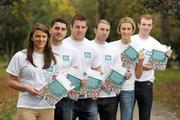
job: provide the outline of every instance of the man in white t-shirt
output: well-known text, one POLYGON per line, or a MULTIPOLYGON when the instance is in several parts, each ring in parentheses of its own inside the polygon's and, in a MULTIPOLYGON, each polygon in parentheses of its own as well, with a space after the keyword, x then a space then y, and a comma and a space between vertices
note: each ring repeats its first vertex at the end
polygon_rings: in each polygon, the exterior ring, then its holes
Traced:
MULTIPOLYGON (((158 41, 149 35, 151 31, 153 26, 153 21, 154 23, 152 16, 148 14, 144 15, 142 15, 139 19, 138 23, 139 33, 136 35, 132 36, 132 38, 131 38, 133 42, 139 43, 139 44, 144 50, 145 54, 145 58, 143 64, 143 72, 141 77, 135 81, 135 99, 137 102, 139 110, 139 119, 142 120, 150 120, 151 112, 153 97, 153 83, 155 78, 154 75, 154 70, 150 65, 148 62, 151 54, 152 49, 161 44, 158 41)), ((166 53, 167 56, 170 57, 172 52, 172 50, 168 50, 166 53)))
MULTIPOLYGON (((93 46, 95 46, 99 53, 99 60, 101 64, 101 70, 106 76, 107 77, 114 64, 116 59, 117 59, 118 55, 116 55, 116 54, 106 41, 106 40, 109 36, 110 30, 110 23, 106 20, 102 19, 98 21, 97 22, 94 29, 95 34, 95 38, 92 42, 93 46)), ((102 90, 98 99, 97 100, 98 112, 101 120, 116 120, 117 104, 117 99, 115 91, 110 94, 109 95, 102 90)))
MULTIPOLYGON (((58 68, 60 72, 66 69, 73 67, 77 67, 78 63, 77 56, 76 58, 77 52, 77 51, 73 48, 63 42, 63 40, 65 37, 67 33, 67 23, 64 19, 60 18, 54 18, 51 23, 50 34, 51 32, 51 41, 52 51, 56 54, 58 55, 59 59, 57 59, 59 63, 59 64, 58 68)), ((73 103, 74 101, 68 97, 66 97, 62 99, 56 104, 55 115, 55 120, 72 120, 73 110, 73 103)))
MULTIPOLYGON (((71 31, 71 36, 70 36, 64 40, 65 43, 73 47, 77 50, 77 56, 79 60, 78 68, 80 72, 80 74, 82 74, 88 70, 86 69, 90 69, 99 70, 99 66, 100 66, 98 59, 98 53, 95 49, 91 44, 89 40, 85 38, 85 35, 87 31, 88 27, 87 22, 87 18, 83 16, 79 15, 75 15, 72 19, 70 27, 71 31)), ((74 107, 73 112, 74 110, 73 119, 74 120, 78 117, 81 120, 96 120, 97 118, 97 106, 96 101, 91 99, 81 95, 77 101, 74 101, 74 107)))

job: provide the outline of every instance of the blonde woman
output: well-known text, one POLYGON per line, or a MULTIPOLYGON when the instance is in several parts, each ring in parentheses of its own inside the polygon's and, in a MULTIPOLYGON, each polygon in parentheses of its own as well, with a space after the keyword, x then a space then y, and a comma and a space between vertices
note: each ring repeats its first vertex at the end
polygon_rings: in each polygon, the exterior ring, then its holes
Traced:
MULTIPOLYGON (((140 55, 139 60, 137 64, 131 68, 130 67, 131 74, 132 72, 132 77, 128 80, 126 80, 118 97, 120 103, 121 115, 121 120, 132 120, 133 114, 134 97, 134 89, 135 77, 139 78, 141 76, 142 72, 142 63, 144 58, 143 57, 142 53, 140 53, 140 55)), ((119 55, 130 45, 136 44, 131 41, 131 35, 135 32, 136 26, 132 18, 128 17, 123 17, 125 18, 120 19, 117 29, 118 34, 121 35, 121 39, 113 42, 112 41, 111 45, 118 49, 119 55)), ((116 65, 122 65, 121 58, 120 59, 116 65)))

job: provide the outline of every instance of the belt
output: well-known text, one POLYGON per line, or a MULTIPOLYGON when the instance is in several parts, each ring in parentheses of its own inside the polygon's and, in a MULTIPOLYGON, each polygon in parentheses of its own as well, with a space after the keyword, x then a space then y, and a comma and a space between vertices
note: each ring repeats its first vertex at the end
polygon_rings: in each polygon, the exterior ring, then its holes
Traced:
POLYGON ((151 85, 154 84, 150 81, 146 81, 138 82, 140 81, 135 81, 135 84, 138 85, 145 85, 143 84, 147 85, 151 85))

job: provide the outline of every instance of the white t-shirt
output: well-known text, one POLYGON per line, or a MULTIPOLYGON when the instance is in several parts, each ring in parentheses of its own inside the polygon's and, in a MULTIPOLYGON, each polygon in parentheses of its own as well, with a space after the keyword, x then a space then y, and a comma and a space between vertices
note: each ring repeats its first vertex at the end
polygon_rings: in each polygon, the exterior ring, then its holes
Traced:
POLYGON ((63 42, 61 45, 57 46, 51 45, 52 47, 53 52, 59 56, 57 60, 59 60, 58 62, 60 66, 59 65, 60 69, 60 70, 64 70, 69 68, 78 66, 78 63, 77 50, 71 47, 63 42))
MULTIPOLYGON (((113 66, 115 63, 115 62, 118 58, 117 52, 111 47, 113 46, 109 46, 109 45, 106 41, 105 44, 99 44, 95 42, 95 40, 94 40, 92 41, 91 41, 93 46, 95 46, 99 53, 99 60, 101 64, 101 70, 104 74, 105 72, 106 77, 107 77, 109 73, 113 67, 113 66)), ((116 93, 115 92, 111 92, 111 93, 112 94, 108 95, 103 91, 100 92, 100 97, 103 98, 108 97, 112 97, 116 96, 116 93)))
MULTIPOLYGON (((125 44, 120 41, 122 40, 118 40, 110 43, 111 45, 111 47, 115 47, 117 50, 118 56, 119 56, 116 64, 114 65, 122 66, 121 55, 121 54, 129 45, 136 46, 135 44, 136 43, 131 42, 130 44, 125 44)), ((122 88, 122 90, 128 91, 129 90, 134 90, 135 75, 135 65, 134 67, 130 69, 130 70, 132 74, 131 78, 128 80, 126 80, 122 88)), ((136 47, 137 52, 139 49, 136 47)))
MULTIPOLYGON (((144 39, 140 38, 138 34, 137 35, 133 35, 131 38, 133 42, 138 43, 138 44, 141 48, 142 49, 146 50, 144 51, 145 57, 143 64, 147 64, 149 60, 150 56, 152 53, 152 49, 156 47, 157 46, 161 45, 160 42, 157 41, 157 40, 150 36, 146 39, 144 39)), ((149 81, 154 82, 155 77, 154 76, 154 70, 150 70, 148 71, 143 71, 143 73, 141 77, 139 78, 141 79, 137 79, 135 80, 141 82, 145 81, 149 81)))
POLYGON ((94 48, 89 40, 85 38, 83 40, 79 41, 77 41, 73 40, 71 36, 63 40, 64 43, 69 45, 77 50, 77 55, 79 62, 78 69, 79 69, 81 74, 83 74, 88 69, 96 68, 100 66, 100 64, 98 60, 98 53, 96 49, 94 48))
MULTIPOLYGON (((12 58, 6 70, 9 74, 11 74, 20 78, 20 83, 24 84, 28 84, 33 85, 38 89, 40 89, 50 82, 49 81, 52 79, 53 74, 56 72, 56 65, 52 64, 48 69, 42 69, 44 63, 43 54, 38 54, 40 53, 33 52, 33 58, 34 64, 38 67, 34 67, 31 63, 26 60, 27 56, 26 57, 27 53, 26 50, 22 50, 22 51, 17 52, 12 58)), ((46 101, 39 96, 35 96, 31 95, 27 92, 21 92, 20 90, 17 105, 18 108, 26 108, 39 109, 54 108, 54 106, 49 105, 46 101)))

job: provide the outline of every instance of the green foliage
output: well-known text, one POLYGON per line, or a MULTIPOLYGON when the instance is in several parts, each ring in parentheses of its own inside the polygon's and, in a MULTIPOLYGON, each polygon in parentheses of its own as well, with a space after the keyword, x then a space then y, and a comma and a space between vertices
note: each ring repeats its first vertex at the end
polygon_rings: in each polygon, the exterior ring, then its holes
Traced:
POLYGON ((86 35, 88 39, 94 39, 94 30, 93 30, 95 22, 99 19, 107 19, 111 24, 111 32, 108 41, 112 41, 116 40, 120 38, 116 31, 119 20, 123 17, 129 16, 133 18, 136 23, 138 18, 141 14, 148 13, 153 14, 155 19, 155 23, 154 27, 152 31, 152 36, 158 39, 161 43, 171 45, 173 50, 175 50, 175 55, 174 60, 180 62, 180 51, 178 46, 180 46, 179 40, 180 38, 180 20, 179 22, 180 14, 180 4, 179 0, 132 0, 96 0, 45 0, 47 1, 38 0, 34 1, 30 0, 4 0, 0 2, 0 37, 0 55, 7 55, 9 59, 16 51, 24 48, 24 41, 27 45, 26 37, 27 39, 28 32, 32 25, 37 22, 41 22, 46 25, 49 26, 52 18, 57 17, 61 17, 70 22, 72 17, 76 14, 81 14, 87 17, 89 21, 89 28, 86 35))
POLYGON ((158 72, 155 74, 156 80, 154 80, 158 83, 164 82, 167 81, 176 81, 180 80, 180 69, 166 69, 168 70, 158 72))

